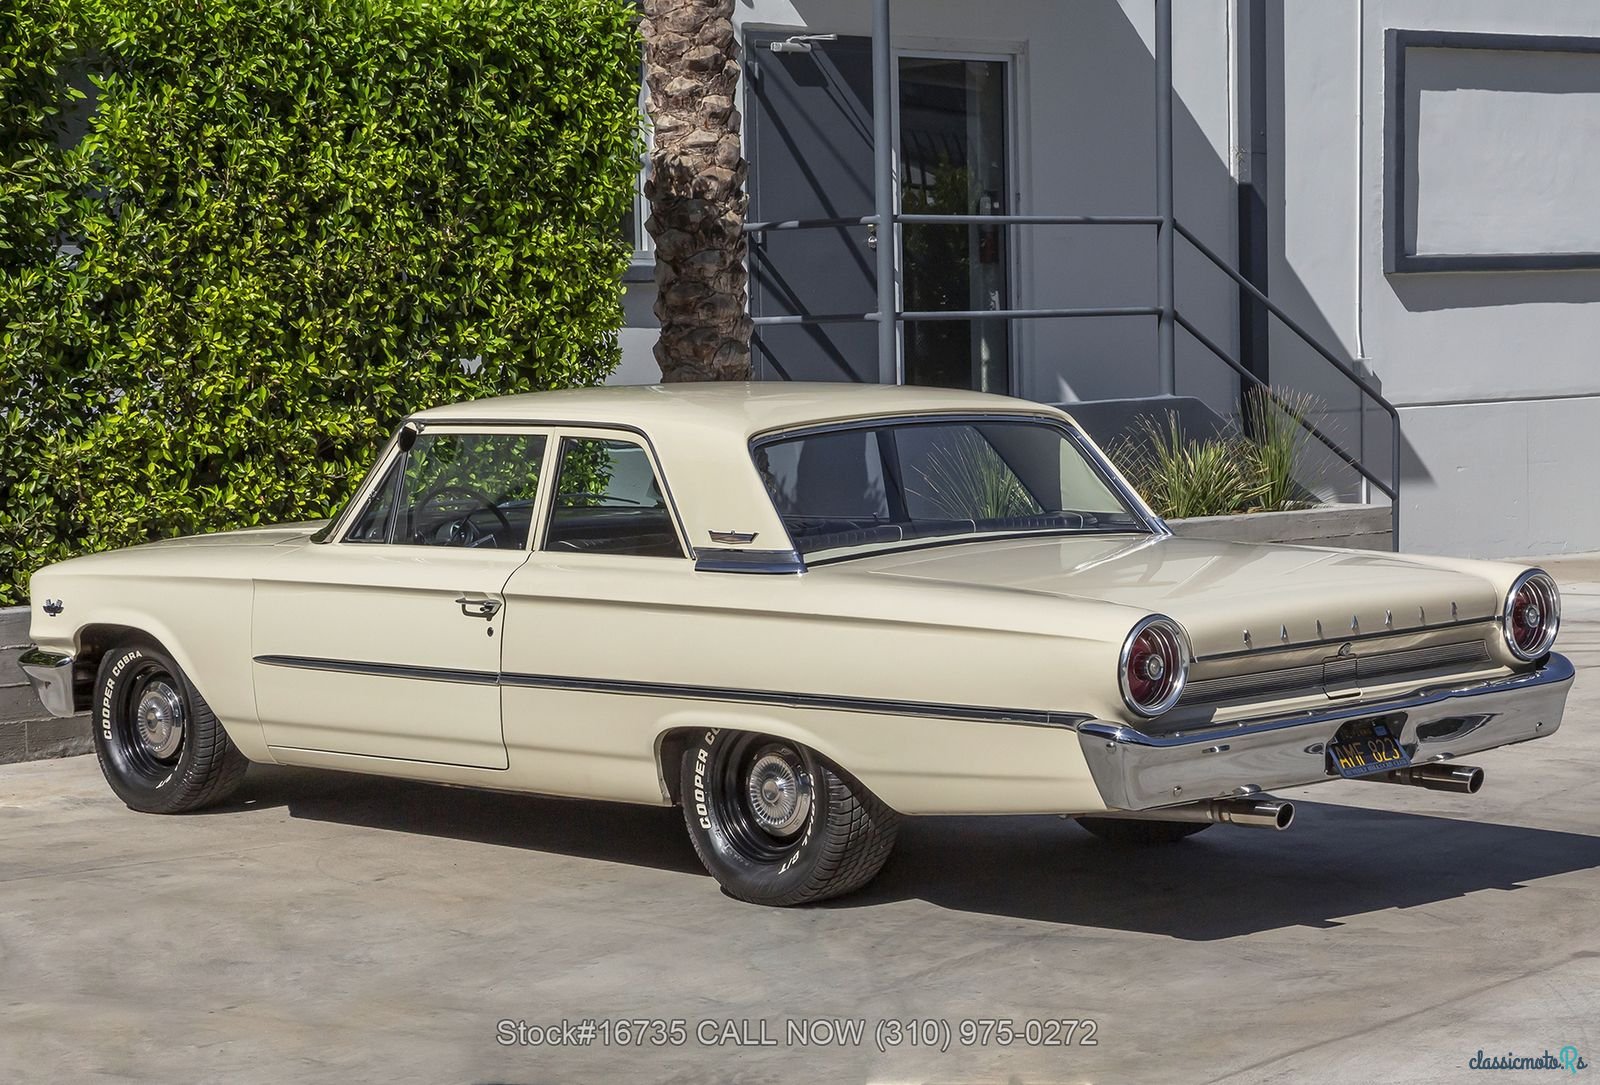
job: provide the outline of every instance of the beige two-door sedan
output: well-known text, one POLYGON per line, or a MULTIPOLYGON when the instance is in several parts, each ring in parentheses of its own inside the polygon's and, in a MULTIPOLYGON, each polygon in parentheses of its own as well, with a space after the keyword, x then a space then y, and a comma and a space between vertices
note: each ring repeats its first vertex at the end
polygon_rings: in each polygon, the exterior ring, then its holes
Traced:
POLYGON ((1030 402, 966 392, 888 387, 729 384, 577 390, 493 399, 423 411, 404 421, 346 510, 331 522, 175 539, 45 567, 31 581, 33 639, 22 665, 52 712, 92 712, 97 757, 112 788, 133 810, 175 813, 224 800, 251 761, 374 773, 443 783, 679 807, 703 863, 732 896, 776 906, 818 900, 862 887, 886 862, 902 815, 1064 813, 1113 842, 1171 842, 1214 823, 1285 829, 1294 811, 1271 790, 1345 778, 1475 792, 1484 776, 1459 757, 1555 732, 1574 672, 1553 647, 1560 599, 1548 574, 1515 564, 1176 539, 1066 414, 1030 402))

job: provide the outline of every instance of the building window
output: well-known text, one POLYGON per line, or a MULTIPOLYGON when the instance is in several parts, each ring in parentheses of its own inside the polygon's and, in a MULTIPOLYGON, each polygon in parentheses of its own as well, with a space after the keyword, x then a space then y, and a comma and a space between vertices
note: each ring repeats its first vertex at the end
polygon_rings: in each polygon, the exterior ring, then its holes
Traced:
POLYGON ((639 103, 640 129, 645 144, 640 159, 640 167, 635 179, 632 207, 623 224, 623 232, 632 249, 632 264, 636 267, 650 268, 654 263, 653 240, 645 227, 650 213, 648 200, 644 197, 644 186, 649 174, 651 153, 653 149, 653 132, 648 113, 648 87, 641 68, 639 103))

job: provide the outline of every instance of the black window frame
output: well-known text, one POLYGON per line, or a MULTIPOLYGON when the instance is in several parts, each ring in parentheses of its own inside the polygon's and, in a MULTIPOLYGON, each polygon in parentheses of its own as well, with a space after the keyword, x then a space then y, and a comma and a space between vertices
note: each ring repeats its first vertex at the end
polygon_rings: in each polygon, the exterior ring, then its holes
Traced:
POLYGON ((552 460, 552 488, 545 503, 542 520, 538 524, 536 553, 584 556, 584 550, 554 550, 551 546, 561 494, 560 485, 569 449, 576 443, 585 441, 627 445, 638 449, 650 471, 652 483, 661 497, 661 509, 676 549, 676 554, 618 554, 596 551, 587 556, 634 557, 685 561, 695 556, 677 515, 676 508, 651 444, 641 432, 630 429, 609 429, 599 425, 591 430, 555 433, 556 453, 552 460))
MULTIPOLYGON (((507 431, 501 427, 482 428, 447 424, 427 433, 418 427, 412 442, 402 445, 396 439, 390 447, 394 450, 386 461, 381 461, 373 482, 359 489, 347 512, 349 520, 338 534, 337 543, 361 546, 404 546, 427 550, 449 550, 462 548, 437 544, 419 543, 397 539, 396 532, 405 494, 405 476, 416 441, 441 437, 478 437, 505 436, 507 431), (389 509, 383 539, 356 539, 351 537, 371 505, 391 488, 397 491, 389 509)), ((516 547, 500 548, 501 552, 530 554, 537 534, 550 448, 557 435, 538 425, 519 426, 510 432, 540 441, 537 457, 539 482, 532 504, 527 534, 516 547)), ((337 525, 340 518, 334 518, 329 526, 337 525)))

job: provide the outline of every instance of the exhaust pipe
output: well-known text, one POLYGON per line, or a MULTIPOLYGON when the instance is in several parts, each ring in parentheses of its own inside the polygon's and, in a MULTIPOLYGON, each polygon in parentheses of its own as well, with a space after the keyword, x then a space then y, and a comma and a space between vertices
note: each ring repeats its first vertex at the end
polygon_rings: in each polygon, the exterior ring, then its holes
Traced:
POLYGON ((1476 794, 1482 787, 1485 777, 1484 770, 1470 765, 1426 764, 1366 777, 1374 781, 1416 786, 1431 790, 1470 794, 1476 794))
POLYGON ((1135 811, 1112 811, 1094 816, 1099 817, 1177 822, 1215 823, 1280 831, 1289 828, 1294 819, 1295 810, 1292 802, 1268 798, 1206 800, 1182 805, 1135 811))

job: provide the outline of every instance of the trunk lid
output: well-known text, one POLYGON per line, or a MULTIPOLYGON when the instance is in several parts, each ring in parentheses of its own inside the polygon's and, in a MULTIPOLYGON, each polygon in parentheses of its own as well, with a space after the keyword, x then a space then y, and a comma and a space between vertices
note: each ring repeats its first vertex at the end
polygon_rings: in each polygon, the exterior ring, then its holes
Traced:
POLYGON ((1099 535, 970 542, 861 557, 833 567, 847 574, 994 587, 1112 603, 1169 615, 1187 628, 1197 658, 1241 652, 1249 648, 1283 648, 1490 619, 1502 604, 1495 586, 1485 578, 1422 559, 1383 553, 1123 535, 1099 535))

